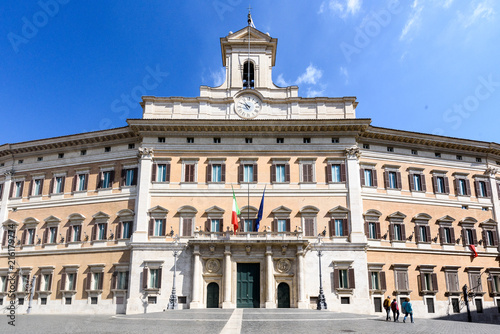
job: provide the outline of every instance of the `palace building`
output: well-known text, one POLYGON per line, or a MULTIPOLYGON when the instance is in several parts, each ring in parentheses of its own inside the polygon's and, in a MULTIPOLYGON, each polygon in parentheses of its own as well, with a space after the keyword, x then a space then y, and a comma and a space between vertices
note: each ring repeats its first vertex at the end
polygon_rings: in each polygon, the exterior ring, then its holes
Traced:
POLYGON ((20 314, 30 308, 31 313, 132 313, 160 312, 177 303, 177 308, 326 308, 332 312, 382 314, 383 298, 411 299, 417 317, 438 317, 466 312, 462 289, 467 284, 470 309, 482 318, 500 317, 499 221, 500 217, 500 144, 375 127, 369 119, 356 118, 356 97, 298 97, 298 86, 278 87, 272 82, 272 69, 276 62, 277 40, 249 25, 220 39, 225 81, 220 87, 201 86, 199 97, 142 97, 143 118, 127 120, 126 127, 0 146, 0 214, 2 243, 0 257, 0 303, 5 307, 14 299, 20 314), (239 212, 237 230, 232 226, 233 188, 239 212))

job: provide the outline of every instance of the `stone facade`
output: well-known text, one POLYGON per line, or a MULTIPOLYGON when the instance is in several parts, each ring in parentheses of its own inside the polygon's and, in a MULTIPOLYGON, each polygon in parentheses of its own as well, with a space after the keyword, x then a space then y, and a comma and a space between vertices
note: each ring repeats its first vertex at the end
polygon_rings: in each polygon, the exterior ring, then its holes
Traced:
POLYGON ((199 98, 143 96, 143 119, 131 119, 123 128, 0 146, 0 210, 2 245, 0 256, 1 300, 4 306, 14 296, 21 310, 27 310, 30 294, 28 282, 33 282, 32 313, 140 313, 166 310, 175 280, 179 308, 291 307, 296 308, 316 308, 321 279, 328 311, 378 314, 385 295, 395 298, 411 297, 415 311, 422 317, 432 317, 464 311, 460 293, 464 284, 475 289, 471 305, 478 313, 483 307, 485 317, 497 316, 500 302, 500 278, 498 241, 500 144, 495 144, 373 127, 370 120, 355 118, 356 98, 298 98, 298 87, 276 87, 272 82, 271 70, 275 63, 277 40, 249 26, 220 40, 227 81, 219 87, 201 86, 199 98), (241 212, 238 231, 234 231, 231 218, 233 188, 241 212), (265 197, 259 229, 255 225, 264 191, 265 197), (479 255, 473 258, 471 244, 479 255))

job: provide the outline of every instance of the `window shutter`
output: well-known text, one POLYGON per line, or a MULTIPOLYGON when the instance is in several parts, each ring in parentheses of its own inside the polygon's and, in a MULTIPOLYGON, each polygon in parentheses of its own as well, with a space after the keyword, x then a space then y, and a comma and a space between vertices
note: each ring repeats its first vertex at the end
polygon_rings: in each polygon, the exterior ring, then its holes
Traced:
POLYGON ((243 172, 244 166, 240 164, 238 167, 238 182, 241 183, 243 182, 243 172))
POLYGON ((97 226, 98 225, 93 225, 91 233, 91 240, 93 240, 91 241, 96 240, 97 226))
POLYGON ((104 223, 104 227, 103 240, 107 240, 107 228, 108 224, 106 223, 104 223))
POLYGON ((471 195, 470 183, 469 179, 466 179, 465 181, 466 191, 466 195, 469 196, 471 195))
POLYGON ((305 236, 314 236, 314 219, 312 218, 305 218, 304 221, 304 228, 305 236))
POLYGON ((100 275, 99 280, 99 284, 98 289, 100 290, 104 289, 103 288, 104 272, 101 272, 100 275))
POLYGON ((77 181, 78 177, 78 174, 75 174, 74 178, 73 176, 72 185, 72 192, 75 192, 76 190, 77 181))
POLYGON ((37 277, 36 284, 36 291, 40 291, 41 286, 41 282, 43 275, 41 274, 37 277))
POLYGON ((497 183, 497 188, 499 198, 500 196, 500 183, 497 183))
POLYGON ((192 232, 192 219, 184 218, 183 221, 183 235, 186 236, 191 236, 192 232))
POLYGON ((14 189, 15 181, 12 181, 11 186, 10 184, 9 198, 12 198, 13 197, 13 193, 14 189))
POLYGON ((462 228, 461 234, 462 234, 463 247, 464 246, 466 246, 467 245, 466 230, 467 229, 462 228))
POLYGON ((126 182, 126 171, 122 166, 121 173, 121 179, 120 184, 121 186, 125 186, 126 182))
POLYGON ((365 221, 365 232, 366 238, 369 238, 369 222, 367 221, 365 221))
POLYGON ((395 240, 394 239, 394 224, 391 223, 389 226, 389 236, 391 241, 395 240))
POLYGON ((21 240, 22 245, 26 244, 26 237, 27 233, 26 228, 24 231, 23 229, 21 240))
POLYGON ((354 270, 355 269, 352 268, 348 269, 348 278, 349 282, 348 282, 350 290, 355 288, 355 279, 354 270))
MULTIPOLYGON (((341 178, 341 182, 346 182, 346 166, 344 162, 343 161, 340 165, 340 172, 341 178)), ((330 170, 331 172, 331 167, 330 170)))
POLYGON ((432 176, 432 181, 433 189, 434 193, 439 193, 438 188, 437 180, 437 176, 435 175, 432 176))
POLYGON ((350 230, 349 232, 349 228, 348 219, 342 219, 343 232, 343 236, 349 236, 350 230))
MULTIPOLYGON (((54 189, 55 177, 51 178, 51 180, 49 186, 49 194, 51 194, 55 193, 54 189)), ((62 191, 62 186, 61 188, 62 192, 64 193, 63 189, 62 191)))
POLYGON ((290 182, 290 166, 289 164, 285 164, 285 182, 290 182))
POLYGON ((40 184, 40 195, 43 195, 44 179, 41 179, 40 184))
POLYGON ((278 230, 278 225, 276 217, 275 219, 274 217, 273 222, 272 231, 275 232, 279 231, 278 230))
POLYGON ((81 235, 82 229, 82 225, 80 225, 80 229, 79 227, 78 232, 77 241, 81 241, 81 235))
POLYGON ((419 276, 419 292, 423 292, 425 289, 426 291, 425 286, 425 274, 421 272, 419 276))
POLYGON ((401 190, 402 188, 402 179, 401 174, 398 170, 398 172, 396 172, 396 177, 397 183, 396 187, 401 190))
POLYGON ((479 189, 480 191, 479 181, 475 180, 474 183, 475 190, 476 196, 477 197, 482 197, 480 196, 480 192, 479 189))
POLYGON ((110 187, 108 188, 113 188, 113 184, 115 181, 115 174, 116 174, 114 170, 110 172, 110 187))
POLYGON ((33 178, 30 182, 29 189, 29 194, 27 195, 32 196, 33 196, 33 185, 34 181, 33 178))
POLYGON ((271 166, 271 182, 276 182, 276 166, 277 165, 273 164, 271 166))
POLYGON ((154 232, 154 227, 155 221, 152 217, 149 222, 148 231, 148 236, 153 236, 154 232))
POLYGON ((123 238, 122 233, 122 228, 123 222, 119 221, 121 222, 118 222, 116 229, 116 239, 120 239, 123 238))
POLYGON ((444 228, 445 227, 441 226, 440 225, 439 230, 440 243, 443 244, 445 243, 445 235, 444 228))
POLYGON ((378 186, 377 170, 376 169, 372 169, 373 182, 373 186, 375 187, 379 187, 378 186))
POLYGON ((71 240, 72 230, 72 226, 69 226, 68 230, 67 228, 66 237, 66 243, 69 243, 71 240))
POLYGON ((337 290, 339 289, 339 269, 335 268, 334 271, 334 289, 337 290))
POLYGON ((153 163, 152 166, 151 182, 156 182, 157 180, 157 173, 158 165, 157 163, 153 163))
POLYGON ((327 164, 326 169, 326 181, 327 183, 331 183, 332 181, 332 164, 327 164))
POLYGON ((446 194, 449 194, 450 193, 450 189, 448 177, 445 176, 443 177, 444 181, 444 185, 445 189, 444 190, 446 194))
POLYGON ((118 272, 114 271, 116 272, 113 272, 111 280, 111 289, 116 289, 117 287, 117 276, 118 272))
POLYGON ((426 179, 424 174, 420 174, 419 176, 421 183, 423 193, 424 191, 425 193, 427 189, 426 186, 426 179))
POLYGON ((415 242, 419 243, 418 242, 422 241, 424 240, 420 240, 419 226, 417 225, 416 224, 414 228, 415 242))
POLYGON ((166 176, 165 180, 166 182, 170 182, 171 172, 171 166, 169 162, 168 165, 167 163, 165 167, 166 169, 166 176))
POLYGON ((405 224, 401 224, 401 230, 402 240, 405 241, 406 239, 405 224))
POLYGON ((244 232, 244 220, 239 219, 239 217, 237 217, 238 223, 239 221, 238 227, 238 231, 240 232, 244 232))
POLYGON ((47 228, 44 230, 43 237, 43 243, 45 244, 47 243, 48 233, 49 228, 47 228))
POLYGON ((99 172, 97 178, 96 188, 98 189, 102 188, 103 174, 102 172, 99 172))
POLYGON ((376 222, 375 224, 376 232, 376 239, 379 239, 380 241, 381 237, 381 231, 380 222, 376 222))
POLYGON ((6 230, 4 230, 2 242, 2 246, 6 246, 7 244, 7 239, 8 231, 6 230))
POLYGON ((459 182, 457 178, 456 177, 453 181, 454 187, 454 192, 457 197, 459 194, 459 182))
POLYGON ((221 182, 224 182, 225 184, 226 170, 226 166, 225 164, 221 164, 221 182))
POLYGON ((493 282, 489 280, 487 280, 488 291, 490 295, 490 296, 495 293, 494 289, 493 282))
POLYGON ((206 173, 206 181, 207 183, 212 182, 212 164, 208 164, 207 166, 206 173))
POLYGON ((373 272, 369 271, 368 272, 368 276, 369 290, 373 289, 372 285, 371 274, 373 272))
POLYGON ((364 170, 362 167, 360 170, 360 174, 361 186, 364 186, 365 184, 364 170))
POLYGON ((411 173, 409 175, 410 190, 413 191, 415 191, 415 185, 413 175, 415 174, 411 173))
POLYGON ((492 234, 493 234, 493 245, 491 246, 498 246, 498 234, 496 230, 494 230, 492 234))
POLYGON ((3 194, 4 185, 2 184, 0 184, 0 202, 2 200, 3 194))
POLYGON ((129 271, 126 271, 125 274, 125 290, 128 290, 128 285, 129 275, 129 271))
MULTIPOLYGON (((486 197, 490 198, 491 196, 491 184, 489 180, 487 181, 485 181, 486 195, 486 197)), ((42 181, 43 183, 43 180, 42 181)))
POLYGON ((384 184, 386 189, 389 189, 390 188, 389 177, 389 173, 388 171, 384 171, 383 176, 384 174, 384 184))
POLYGON ((162 268, 161 266, 158 270, 158 287, 160 290, 162 283, 162 268))
POLYGON ((142 274, 143 282, 143 289, 147 289, 148 287, 148 271, 149 271, 147 267, 144 267, 143 270, 143 276, 142 274))
POLYGON ((48 279, 48 291, 51 291, 52 278, 52 274, 49 274, 48 279))
POLYGON ((452 227, 450 227, 450 235, 452 243, 455 244, 456 240, 455 237, 454 228, 452 227))
POLYGON ((166 236, 166 218, 164 219, 162 219, 162 231, 161 236, 166 236))
POLYGON ((132 171, 133 169, 133 174, 132 185, 137 185, 138 175, 138 168, 133 168, 132 171))
POLYGON ((481 233, 482 239, 482 241, 485 248, 488 244, 487 239, 487 234, 486 230, 483 229, 481 233))
POLYGON ((84 189, 82 189, 86 191, 88 188, 88 186, 89 174, 83 174, 85 175, 84 180, 84 189))
POLYGON ((432 273, 431 275, 432 287, 432 291, 433 291, 437 292, 438 290, 438 286, 437 275, 436 273, 432 273))
POLYGON ((63 272, 61 279, 61 285, 60 290, 66 290, 66 275, 68 274, 64 273, 63 272))
POLYGON ((185 177, 184 182, 190 182, 190 170, 189 166, 191 165, 186 164, 184 168, 185 172, 185 177))
POLYGON ((220 219, 219 222, 219 231, 221 232, 225 231, 223 229, 224 226, 223 225, 223 219, 220 219))
POLYGON ((257 164, 253 164, 253 182, 257 183, 258 181, 258 166, 257 164))
POLYGON ((287 232, 291 232, 291 223, 290 219, 286 219, 286 230, 287 232))
POLYGON ((335 235, 335 222, 333 218, 331 218, 329 222, 329 227, 330 237, 336 236, 335 235))
POLYGON ((87 273, 86 284, 86 290, 90 290, 91 289, 91 285, 92 273, 90 271, 87 273))
POLYGON ((478 242, 477 241, 477 234, 475 229, 472 229, 473 241, 474 246, 477 246, 478 242))
POLYGON ((381 290, 385 290, 387 289, 386 284, 386 276, 384 271, 381 271, 379 274, 380 284, 381 290))
POLYGON ((212 232, 211 229, 211 220, 209 219, 208 218, 205 222, 205 231, 208 232, 212 232))

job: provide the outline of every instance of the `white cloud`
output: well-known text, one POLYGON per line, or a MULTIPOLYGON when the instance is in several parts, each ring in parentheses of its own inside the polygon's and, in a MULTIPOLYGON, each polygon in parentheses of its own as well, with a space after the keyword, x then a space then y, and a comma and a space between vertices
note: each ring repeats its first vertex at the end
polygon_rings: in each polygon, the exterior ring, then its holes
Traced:
POLYGON ((309 97, 307 98, 322 96, 324 91, 323 89, 321 90, 317 90, 310 88, 307 89, 306 97, 309 97))
POLYGON ((443 4, 443 8, 449 8, 453 2, 455 0, 446 0, 443 4))
POLYGON ((281 87, 286 87, 291 85, 283 78, 283 74, 279 74, 278 78, 276 80, 276 84, 281 87))
POLYGON ((423 9, 423 5, 419 4, 418 0, 414 0, 413 4, 411 5, 412 9, 409 17, 402 31, 400 36, 400 40, 403 40, 407 38, 409 33, 412 31, 410 30, 416 29, 420 23, 421 19, 421 13, 423 9))
POLYGON ((490 1, 483 1, 476 6, 472 14, 468 16, 464 16, 461 14, 458 15, 461 16, 461 21, 462 21, 465 28, 467 28, 473 24, 479 19, 487 19, 495 15, 495 12, 489 2, 490 1))
POLYGON ((349 80, 349 74, 347 68, 346 68, 342 66, 340 68, 340 74, 345 77, 345 84, 348 84, 349 80))
POLYGON ((226 74, 225 68, 222 68, 218 71, 210 71, 210 76, 212 80, 213 84, 213 87, 217 87, 221 85, 225 82, 225 78, 226 74))
POLYGON ((362 0, 331 0, 327 1, 323 1, 320 6, 318 13, 320 14, 325 12, 326 6, 333 13, 343 18, 347 17, 349 15, 353 15, 357 14, 360 10, 362 5, 362 0))
POLYGON ((322 71, 318 69, 311 64, 306 68, 306 72, 299 76, 297 80, 296 79, 296 84, 306 83, 307 84, 311 84, 315 85, 317 82, 322 76, 322 71))

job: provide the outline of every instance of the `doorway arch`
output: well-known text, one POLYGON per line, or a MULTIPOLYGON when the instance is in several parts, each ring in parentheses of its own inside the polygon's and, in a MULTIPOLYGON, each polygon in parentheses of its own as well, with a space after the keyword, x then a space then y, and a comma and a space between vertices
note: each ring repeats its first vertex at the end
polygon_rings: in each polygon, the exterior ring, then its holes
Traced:
POLYGON ((278 285, 278 308, 290 308, 290 288, 288 284, 283 282, 278 285))
POLYGON ((219 308, 219 286, 217 283, 213 282, 208 284, 207 289, 207 308, 219 308))

